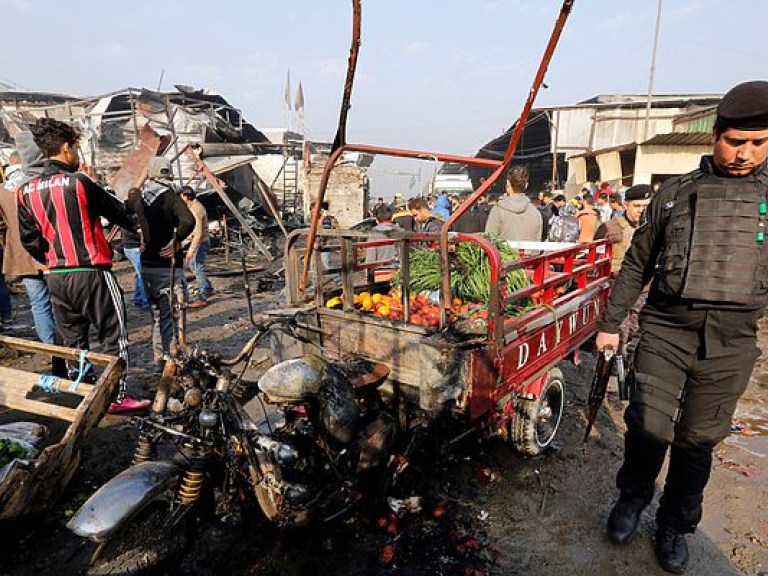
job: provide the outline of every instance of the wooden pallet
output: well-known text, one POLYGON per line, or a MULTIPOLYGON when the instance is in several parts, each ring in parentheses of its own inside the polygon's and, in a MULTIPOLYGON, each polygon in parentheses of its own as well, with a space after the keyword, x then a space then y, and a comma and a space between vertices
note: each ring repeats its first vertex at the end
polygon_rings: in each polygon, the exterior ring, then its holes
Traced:
MULTIPOLYGON (((5 366, 0 367, 0 405, 18 412, 19 420, 25 420, 25 413, 70 422, 60 441, 44 448, 38 457, 27 465, 14 467, 0 485, 0 521, 38 514, 50 508, 57 500, 73 476, 79 463, 81 445, 88 430, 97 425, 108 409, 126 365, 122 359, 104 354, 88 352, 85 359, 95 366, 103 367, 95 385, 80 384, 70 393, 73 382, 60 379, 58 393, 44 393, 39 386, 39 374, 5 366)), ((53 355, 76 361, 80 359, 80 350, 4 336, 0 336, 0 347, 30 353, 53 355)))

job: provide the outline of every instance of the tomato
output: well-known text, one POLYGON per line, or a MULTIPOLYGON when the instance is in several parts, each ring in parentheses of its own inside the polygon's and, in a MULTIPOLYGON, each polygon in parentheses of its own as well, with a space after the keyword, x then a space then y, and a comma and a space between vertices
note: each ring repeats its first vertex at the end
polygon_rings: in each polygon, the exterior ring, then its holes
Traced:
POLYGON ((382 301, 383 297, 380 293, 374 293, 371 297, 373 304, 376 305, 380 303, 382 301))
POLYGON ((386 544, 382 549, 380 555, 380 562, 386 565, 392 563, 395 556, 395 547, 391 544, 386 544))
POLYGON ((381 304, 377 309, 377 314, 383 317, 389 317, 391 311, 390 307, 385 304, 381 304))
POLYGON ((423 325, 424 323, 422 316, 418 314, 412 314, 410 318, 410 323, 417 325, 423 325))

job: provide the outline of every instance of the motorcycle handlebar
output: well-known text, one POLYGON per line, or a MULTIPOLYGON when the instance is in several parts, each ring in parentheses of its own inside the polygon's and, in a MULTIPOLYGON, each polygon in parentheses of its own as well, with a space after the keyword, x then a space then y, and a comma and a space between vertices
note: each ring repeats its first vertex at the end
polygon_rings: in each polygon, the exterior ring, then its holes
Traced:
POLYGON ((237 355, 230 359, 221 359, 221 366, 233 366, 238 364, 248 357, 261 339, 269 333, 277 329, 289 330, 292 336, 302 341, 306 341, 306 338, 297 334, 294 329, 299 326, 298 316, 302 313, 314 310, 313 306, 304 308, 292 310, 290 315, 265 315, 255 318, 256 334, 248 340, 248 341, 237 355))

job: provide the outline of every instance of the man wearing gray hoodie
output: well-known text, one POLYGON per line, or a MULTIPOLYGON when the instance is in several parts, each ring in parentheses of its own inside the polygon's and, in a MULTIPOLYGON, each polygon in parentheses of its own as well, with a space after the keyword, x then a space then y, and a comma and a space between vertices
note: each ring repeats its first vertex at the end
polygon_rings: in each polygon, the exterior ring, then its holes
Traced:
POLYGON ((524 166, 516 166, 508 170, 506 188, 507 196, 500 199, 490 212, 484 231, 506 240, 540 241, 542 238, 543 222, 541 213, 524 193, 528 186, 528 169, 524 166))

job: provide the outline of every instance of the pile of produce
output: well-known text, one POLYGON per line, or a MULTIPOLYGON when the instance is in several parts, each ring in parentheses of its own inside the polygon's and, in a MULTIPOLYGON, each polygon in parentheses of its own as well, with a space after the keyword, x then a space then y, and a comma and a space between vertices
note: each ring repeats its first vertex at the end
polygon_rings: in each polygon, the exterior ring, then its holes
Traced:
MULTIPOLYGON (((459 242, 451 259, 451 291, 454 296, 466 302, 488 302, 490 295, 490 263, 485 253, 479 245, 471 242, 459 242)), ((414 251, 411 255, 409 285, 411 293, 431 292, 439 289, 441 281, 440 258, 437 250, 426 248, 414 251)), ((507 291, 512 292, 530 285, 530 280, 524 269, 511 271, 507 276, 507 291)), ((498 238, 487 236, 495 244, 505 264, 519 260, 518 252, 498 238)), ((397 285, 402 285, 402 277, 399 272, 393 281, 397 285)))
POLYGON ((26 447, 19 442, 4 438, 0 438, 0 468, 1 468, 15 459, 27 459, 35 456, 34 451, 26 447))
MULTIPOLYGON (((478 244, 471 242, 459 242, 451 256, 451 292, 454 297, 448 311, 450 322, 483 320, 487 318, 490 293, 490 263, 484 251, 478 244)), ((439 326, 440 310, 436 297, 441 285, 440 255, 436 249, 427 248, 412 251, 409 282, 410 295, 410 323, 435 328, 439 326)), ((404 316, 402 296, 402 277, 399 271, 393 281, 395 287, 387 294, 363 292, 354 296, 354 305, 358 311, 393 320, 402 320, 404 316)), ((503 294, 529 286, 531 281, 525 269, 511 271, 506 277, 506 287, 500 287, 503 294)), ((505 264, 519 260, 518 252, 502 240, 488 236, 497 247, 505 264)), ((507 313, 514 314, 531 306, 532 300, 526 298, 517 303, 507 313)), ((340 295, 325 301, 326 308, 341 308, 343 303, 340 295)))
MULTIPOLYGON (((403 312, 402 300, 400 294, 391 293, 387 295, 376 293, 363 292, 354 296, 354 303, 356 308, 360 311, 370 313, 378 317, 397 319, 402 318, 403 312)), ((327 308, 341 308, 343 302, 341 296, 330 298, 325 304, 327 308)))
MULTIPOLYGON (((404 314, 401 289, 395 288, 387 294, 363 292, 354 296, 355 309, 363 313, 369 313, 377 317, 386 318, 393 320, 403 320, 404 314)), ((433 328, 439 326, 440 312, 440 306, 431 300, 425 291, 419 294, 410 295, 410 314, 409 323, 433 328)), ((454 298, 450 306, 449 315, 452 321, 469 318, 487 318, 487 308, 485 304, 479 303, 464 302, 458 298, 454 298)), ((329 299, 324 305, 328 308, 342 308, 342 298, 337 296, 329 299)))

